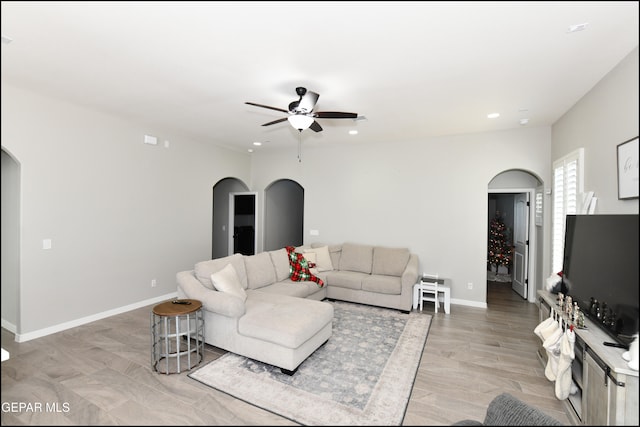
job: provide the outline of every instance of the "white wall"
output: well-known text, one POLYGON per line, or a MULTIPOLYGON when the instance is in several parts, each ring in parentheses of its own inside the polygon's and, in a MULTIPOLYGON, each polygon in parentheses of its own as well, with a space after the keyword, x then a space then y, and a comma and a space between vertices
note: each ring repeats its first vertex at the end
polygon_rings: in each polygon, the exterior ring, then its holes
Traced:
POLYGON ((584 191, 593 191, 598 199, 595 214, 619 214, 638 213, 638 199, 618 200, 617 179, 617 145, 639 135, 639 54, 637 47, 559 120, 554 124, 552 134, 553 141, 552 154, 552 162, 581 147, 585 149, 585 171, 584 191))
POLYGON ((250 156, 192 140, 165 130, 124 121, 118 118, 41 96, 2 84, 2 147, 19 162, 21 171, 20 287, 19 334, 30 340, 30 334, 88 317, 165 297, 176 292, 175 276, 178 271, 193 268, 194 262, 211 258, 212 194, 215 183, 226 176, 234 176, 249 182, 250 156), (143 144, 144 133, 159 137, 159 146, 143 144), (52 250, 42 250, 42 239, 52 239, 52 250), (157 287, 151 288, 151 279, 157 279, 157 287), (164 147, 164 140, 170 141, 169 149, 164 147))
POLYGON ((305 189, 305 243, 316 241, 331 243, 351 242, 408 247, 420 257, 421 271, 436 272, 453 280, 452 300, 482 307, 486 301, 486 269, 488 184, 500 172, 510 169, 523 169, 543 178, 550 175, 550 127, 541 127, 499 132, 434 138, 423 141, 406 142, 394 141, 390 144, 355 143, 341 146, 303 146, 303 162, 297 162, 295 140, 290 148, 276 153, 254 153, 252 189, 261 191, 274 180, 286 177, 298 181, 305 189), (320 236, 309 236, 309 229, 319 230, 320 236), (470 281, 474 286, 472 290, 466 288, 470 281))

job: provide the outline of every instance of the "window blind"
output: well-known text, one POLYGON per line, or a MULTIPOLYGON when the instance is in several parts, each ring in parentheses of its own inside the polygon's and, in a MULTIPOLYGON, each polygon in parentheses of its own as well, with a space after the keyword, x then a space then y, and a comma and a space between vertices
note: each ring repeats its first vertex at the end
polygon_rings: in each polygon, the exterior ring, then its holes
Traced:
POLYGON ((553 164, 554 176, 553 191, 554 195, 553 200, 552 248, 552 273, 560 272, 563 268, 564 246, 566 215, 571 214, 576 214, 578 211, 578 195, 583 192, 583 175, 582 171, 583 159, 583 149, 581 148, 558 160, 553 164))

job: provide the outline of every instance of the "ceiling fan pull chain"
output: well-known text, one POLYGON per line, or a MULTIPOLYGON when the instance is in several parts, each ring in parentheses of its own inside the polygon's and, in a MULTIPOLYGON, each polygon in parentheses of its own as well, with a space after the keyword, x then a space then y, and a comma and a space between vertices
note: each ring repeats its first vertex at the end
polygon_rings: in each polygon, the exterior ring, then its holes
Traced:
POLYGON ((300 163, 302 159, 301 152, 301 129, 299 132, 298 153, 298 159, 300 163))

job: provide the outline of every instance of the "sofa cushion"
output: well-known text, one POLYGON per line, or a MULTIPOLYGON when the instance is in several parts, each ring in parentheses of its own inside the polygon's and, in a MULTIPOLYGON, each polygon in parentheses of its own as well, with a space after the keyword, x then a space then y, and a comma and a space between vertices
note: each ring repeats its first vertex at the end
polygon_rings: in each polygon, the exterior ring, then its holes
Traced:
POLYGON ((402 282, 401 277, 397 276, 377 275, 371 275, 366 277, 362 281, 362 290, 375 293, 391 295, 400 295, 402 290, 402 282))
POLYGON ((251 297, 246 301, 247 312, 238 320, 238 332, 242 335, 269 342, 289 348, 294 349, 305 343, 327 324, 332 322, 333 316, 333 306, 328 303, 306 299, 290 297, 282 295, 274 295, 259 291, 252 291, 251 297))
POLYGON ((398 248, 374 247, 373 252, 372 274, 376 274, 392 276, 401 276, 405 269, 409 260, 410 254, 409 250, 406 248, 398 248))
POLYGON ((247 276, 247 285, 249 289, 255 289, 274 283, 276 280, 276 275, 274 266, 269 253, 267 252, 262 252, 257 254, 248 256, 244 256, 245 265, 247 276))
POLYGON ((206 287, 213 290, 214 288, 213 284, 211 281, 211 274, 220 270, 228 264, 232 264, 234 266, 237 275, 243 288, 247 289, 247 282, 245 266, 242 254, 235 254, 226 257, 204 261, 196 263, 194 269, 195 274, 199 281, 206 287))
POLYGON ((340 259, 340 270, 359 272, 370 274, 372 272, 373 250, 373 246, 367 245, 348 243, 342 245, 342 251, 340 259))
POLYGON ((362 289, 362 282, 364 278, 370 276, 364 273, 351 271, 334 270, 325 273, 326 282, 328 287, 338 287, 351 289, 358 290, 362 289))
POLYGON ((333 270, 333 266, 331 258, 329 253, 328 246, 324 246, 316 248, 310 248, 304 249, 303 253, 306 258, 310 254, 315 254, 315 259, 316 267, 320 272, 333 270))
POLYGON ((211 274, 211 280, 216 290, 230 294, 239 297, 244 301, 247 299, 247 295, 239 280, 238 276, 232 264, 227 264, 222 270, 211 274))
POLYGON ((290 267, 289 263, 288 254, 285 248, 283 248, 278 250, 274 250, 269 252, 276 276, 276 281, 281 281, 289 278, 290 274, 290 267))
POLYGON ((305 298, 314 293, 320 291, 316 283, 308 281, 294 282, 289 279, 285 279, 284 281, 278 282, 272 284, 258 289, 252 292, 266 292, 279 295, 286 295, 294 297, 305 298))

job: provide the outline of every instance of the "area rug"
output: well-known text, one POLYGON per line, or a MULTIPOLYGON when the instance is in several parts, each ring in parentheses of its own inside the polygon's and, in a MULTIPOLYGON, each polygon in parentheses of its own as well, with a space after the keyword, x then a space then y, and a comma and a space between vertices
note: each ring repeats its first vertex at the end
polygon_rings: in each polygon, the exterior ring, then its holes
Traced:
POLYGON ((405 313, 394 310, 344 302, 330 301, 334 308, 333 330, 331 338, 302 363, 295 374, 291 376, 281 373, 281 369, 228 352, 188 376, 193 379, 263 409, 304 425, 401 425, 406 409, 431 323, 431 315, 415 312, 405 313))
POLYGON ((510 282, 512 281, 511 274, 505 273, 500 273, 498 274, 492 271, 487 271, 487 280, 489 281, 504 282, 510 282))

